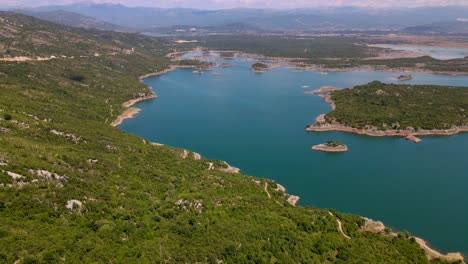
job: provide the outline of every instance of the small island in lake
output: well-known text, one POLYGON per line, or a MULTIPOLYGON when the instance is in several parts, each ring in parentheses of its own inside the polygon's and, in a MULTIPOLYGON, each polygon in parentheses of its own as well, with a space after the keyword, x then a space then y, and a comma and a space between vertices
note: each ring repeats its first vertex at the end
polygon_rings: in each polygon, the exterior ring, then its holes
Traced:
POLYGON ((318 94, 332 106, 332 112, 320 115, 315 124, 307 126, 306 131, 341 131, 372 136, 402 136, 417 143, 421 140, 416 136, 431 135, 452 135, 461 132, 468 132, 468 89, 464 87, 456 87, 429 85, 416 85, 386 84, 376 81, 367 84, 345 89, 335 90, 318 94))
POLYGON ((348 149, 346 145, 340 141, 328 141, 325 143, 313 146, 312 147, 313 150, 328 152, 344 152, 348 151, 348 149))
POLYGON ((402 81, 411 80, 413 79, 412 75, 401 75, 397 77, 397 80, 402 81))
POLYGON ((257 72, 263 72, 270 68, 269 67, 268 65, 263 63, 258 62, 254 64, 251 67, 252 71, 257 72))

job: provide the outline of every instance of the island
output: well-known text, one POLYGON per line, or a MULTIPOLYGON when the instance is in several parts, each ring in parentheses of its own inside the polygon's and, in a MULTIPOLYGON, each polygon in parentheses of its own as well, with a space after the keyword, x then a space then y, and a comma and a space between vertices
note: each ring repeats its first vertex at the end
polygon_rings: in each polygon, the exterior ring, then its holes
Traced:
POLYGON ((411 80, 413 79, 412 75, 401 75, 397 77, 397 80, 402 81, 411 80))
POLYGON ((325 143, 313 146, 312 147, 313 150, 328 152, 344 152, 348 151, 348 149, 346 145, 340 141, 328 141, 325 143))
POLYGON ((259 73, 266 71, 269 67, 268 65, 263 63, 258 62, 254 64, 251 67, 252 71, 259 73))
POLYGON ((375 81, 368 84, 358 86, 351 88, 336 90, 329 92, 316 90, 312 92, 324 98, 332 107, 332 111, 317 118, 315 124, 306 126, 306 131, 341 131, 372 136, 401 136, 416 142, 421 142, 417 136, 430 135, 451 135, 463 132, 468 132, 468 88, 462 87, 427 85, 416 85, 386 84, 375 81))

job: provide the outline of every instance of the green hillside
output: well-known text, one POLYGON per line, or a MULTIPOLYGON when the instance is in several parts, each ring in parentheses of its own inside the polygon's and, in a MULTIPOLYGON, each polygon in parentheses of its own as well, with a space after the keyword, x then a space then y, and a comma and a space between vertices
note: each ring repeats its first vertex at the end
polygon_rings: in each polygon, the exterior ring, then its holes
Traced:
POLYGON ((148 93, 149 89, 137 80, 139 75, 167 68, 169 61, 163 56, 173 49, 166 40, 136 35, 69 28, 11 13, 0 13, 0 57, 29 56, 58 57, 47 61, 0 62, 0 263, 428 263, 422 249, 403 232, 398 237, 359 231, 364 221, 360 217, 317 208, 291 206, 287 201, 287 196, 270 180, 212 170, 208 171, 208 160, 182 157, 183 150, 166 146, 155 146, 140 137, 125 133, 109 124, 123 109, 120 105, 129 99, 148 93), (344 232, 350 239, 338 232, 338 219, 342 222, 344 232))

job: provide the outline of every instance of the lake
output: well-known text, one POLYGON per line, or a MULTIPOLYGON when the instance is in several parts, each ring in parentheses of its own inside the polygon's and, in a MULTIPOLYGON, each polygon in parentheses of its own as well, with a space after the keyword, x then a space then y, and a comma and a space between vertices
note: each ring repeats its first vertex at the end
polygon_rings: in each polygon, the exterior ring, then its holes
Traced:
MULTIPOLYGON (((340 211, 356 214, 383 221, 386 225, 401 230, 406 230, 429 241, 434 247, 443 251, 461 251, 468 256, 468 201, 467 197, 468 175, 468 134, 422 137, 423 141, 417 144, 398 137, 370 137, 339 132, 305 133, 306 125, 313 122, 318 115, 330 111, 330 106, 319 97, 303 92, 328 85, 344 88, 377 80, 384 82, 397 82, 394 77, 404 73, 373 71, 331 72, 301 71, 285 68, 276 68, 261 74, 254 73, 247 67, 252 63, 247 57, 223 61, 234 65, 228 68, 215 68, 202 74, 193 74, 191 69, 179 69, 160 76, 147 78, 145 82, 154 89, 159 98, 136 104, 142 111, 136 117, 125 121, 120 128, 131 133, 137 134, 154 142, 190 149, 208 158, 224 160, 241 169, 246 174, 273 179, 287 188, 288 192, 302 197, 299 204, 324 208, 335 208, 340 211), (350 151, 345 153, 327 153, 312 151, 309 147, 328 140, 339 140, 348 145, 350 151)), ((459 86, 468 85, 468 76, 455 76, 419 73, 411 73, 414 79, 404 83, 450 85, 459 86)))
POLYGON ((426 54, 436 59, 445 60, 451 59, 462 58, 468 56, 468 48, 460 48, 438 47, 432 46, 410 45, 403 45, 381 44, 377 45, 371 45, 376 47, 387 48, 395 50, 401 50, 421 53, 426 54))

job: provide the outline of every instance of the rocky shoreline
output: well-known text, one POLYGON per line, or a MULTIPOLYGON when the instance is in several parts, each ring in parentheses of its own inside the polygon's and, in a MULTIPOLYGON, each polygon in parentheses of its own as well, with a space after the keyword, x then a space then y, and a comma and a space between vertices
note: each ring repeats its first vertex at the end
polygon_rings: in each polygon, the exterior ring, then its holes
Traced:
POLYGON ((330 146, 326 144, 320 144, 318 145, 312 146, 313 151, 314 150, 326 152, 337 152, 335 153, 342 152, 347 152, 348 150, 347 146, 345 145, 334 146, 330 146))
MULTIPOLYGON (((418 237, 409 237, 409 239, 414 239, 415 242, 423 249, 426 256, 428 260, 434 260, 439 259, 443 261, 452 262, 456 262, 465 263, 465 259, 463 255, 459 252, 443 254, 437 251, 430 247, 426 241, 418 237)), ((366 217, 362 217, 365 222, 359 231, 363 232, 370 232, 392 237, 397 237, 398 235, 397 233, 392 231, 385 226, 381 221, 375 221, 366 217)))

